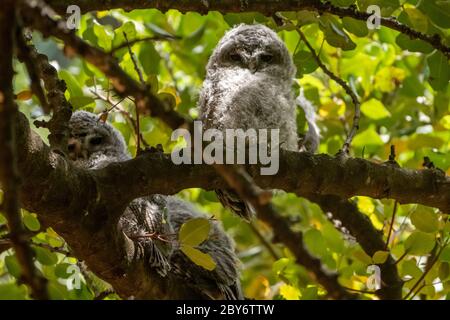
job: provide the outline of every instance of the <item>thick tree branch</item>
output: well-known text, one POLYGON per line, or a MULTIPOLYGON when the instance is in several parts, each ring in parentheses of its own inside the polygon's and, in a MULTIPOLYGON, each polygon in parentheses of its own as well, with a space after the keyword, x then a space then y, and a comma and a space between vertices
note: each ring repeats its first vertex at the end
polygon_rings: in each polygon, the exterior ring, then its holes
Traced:
MULTIPOLYGON (((313 194, 306 197, 310 200, 317 203, 321 207, 323 211, 332 213, 334 219, 341 221, 343 226, 347 228, 352 236, 354 236, 365 252, 372 257, 376 251, 385 251, 385 243, 383 240, 382 233, 378 232, 370 221, 368 217, 364 215, 360 212, 355 204, 347 200, 331 195, 325 195, 321 196, 313 194)), ((403 282, 399 276, 395 262, 390 255, 384 264, 380 264, 382 285, 381 289, 378 290, 374 293, 382 299, 396 299, 400 300, 402 297, 402 290, 403 282)))
POLYGON ((2 3, 3 8, 0 14, 0 51, 2 55, 0 59, 0 164, 0 180, 4 194, 4 199, 3 203, 5 215, 7 219, 10 232, 9 236, 18 261, 21 267, 21 280, 31 288, 32 296, 37 299, 48 299, 45 279, 38 274, 33 261, 33 251, 28 245, 24 227, 22 223, 19 202, 20 177, 18 172, 17 163, 18 157, 16 148, 20 147, 15 143, 17 132, 15 122, 16 115, 18 111, 13 99, 13 88, 12 84, 14 71, 12 65, 15 33, 16 13, 15 5, 13 0, 7 0, 2 3))
MULTIPOLYGON (((206 1, 190 0, 168 0, 164 1, 152 0, 99 0, 95 1, 87 0, 46 0, 59 14, 65 15, 68 5, 78 5, 83 12, 121 8, 128 11, 135 9, 154 8, 164 12, 170 9, 176 9, 184 13, 190 11, 205 13, 209 11, 218 11, 222 13, 259 12, 267 16, 271 16, 277 12, 284 11, 294 11, 307 10, 333 14, 342 17, 351 17, 358 20, 367 21, 372 14, 359 11, 354 7, 347 7, 345 8, 332 5, 330 2, 322 2, 318 0, 253 0, 249 1, 239 0, 210 0, 206 1)), ((400 32, 408 36, 413 39, 418 39, 423 40, 442 52, 448 57, 450 56, 450 47, 447 46, 439 35, 428 35, 413 29, 408 26, 401 23, 392 17, 387 18, 383 17, 380 21, 381 25, 400 32)))

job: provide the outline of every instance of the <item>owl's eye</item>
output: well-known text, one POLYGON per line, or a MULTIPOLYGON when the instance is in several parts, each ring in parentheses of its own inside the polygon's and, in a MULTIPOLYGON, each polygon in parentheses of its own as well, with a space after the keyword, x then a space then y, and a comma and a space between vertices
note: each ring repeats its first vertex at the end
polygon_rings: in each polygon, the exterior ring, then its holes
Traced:
POLYGON ((94 137, 90 139, 89 142, 92 145, 99 145, 103 142, 103 138, 101 137, 94 137))
POLYGON ((273 59, 273 55, 269 54, 261 54, 260 57, 261 61, 266 62, 264 63, 268 63, 272 61, 273 59))
POLYGON ((231 55, 230 53, 230 59, 235 62, 241 62, 241 57, 240 55, 236 53, 232 53, 231 55))

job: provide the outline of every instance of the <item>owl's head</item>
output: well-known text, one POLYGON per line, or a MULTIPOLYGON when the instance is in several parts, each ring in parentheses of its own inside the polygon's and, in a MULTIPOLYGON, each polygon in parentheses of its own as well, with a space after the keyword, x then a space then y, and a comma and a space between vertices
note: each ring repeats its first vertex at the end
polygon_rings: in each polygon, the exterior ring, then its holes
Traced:
POLYGON ((127 157, 127 153, 124 140, 121 134, 113 127, 109 123, 102 121, 98 115, 84 111, 78 111, 73 113, 69 123, 70 131, 70 136, 68 144, 69 158, 74 161, 90 161, 107 157, 119 159, 123 159, 127 157))
POLYGON ((296 69, 292 59, 283 41, 278 37, 276 33, 269 28, 263 25, 248 25, 242 24, 235 27, 226 33, 220 41, 213 53, 209 61, 207 69, 212 70, 227 68, 243 68, 248 70, 252 73, 260 72, 272 75, 283 79, 290 80, 295 75, 296 69))

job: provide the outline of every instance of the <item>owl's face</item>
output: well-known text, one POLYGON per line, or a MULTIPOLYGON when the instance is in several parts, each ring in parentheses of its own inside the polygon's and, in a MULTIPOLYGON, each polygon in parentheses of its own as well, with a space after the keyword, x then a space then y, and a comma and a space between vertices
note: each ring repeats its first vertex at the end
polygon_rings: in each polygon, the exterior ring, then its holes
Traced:
POLYGON ((70 137, 68 143, 68 150, 70 159, 74 161, 81 160, 88 160, 94 155, 104 155, 117 156, 122 154, 126 154, 124 141, 122 136, 109 124, 101 120, 98 115, 83 111, 76 111, 72 116, 69 123, 70 131, 70 137))
POLYGON ((220 69, 244 69, 253 74, 258 73, 264 73, 284 79, 292 79, 295 73, 295 67, 291 57, 285 45, 274 31, 262 25, 239 25, 231 30, 221 39, 209 61, 208 67, 208 71, 214 71, 220 69))

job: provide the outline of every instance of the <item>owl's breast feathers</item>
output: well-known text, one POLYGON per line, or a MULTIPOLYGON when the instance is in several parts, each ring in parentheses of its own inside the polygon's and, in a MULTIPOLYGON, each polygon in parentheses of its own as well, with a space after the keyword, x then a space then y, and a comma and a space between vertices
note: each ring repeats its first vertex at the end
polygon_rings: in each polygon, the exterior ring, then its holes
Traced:
POLYGON ((221 130, 226 129, 280 129, 280 141, 286 149, 297 150, 297 137, 295 103, 292 96, 290 81, 281 81, 265 73, 252 73, 245 69, 234 68, 236 69, 219 69, 209 74, 204 84, 200 99, 201 118, 205 129, 213 128, 221 130))

